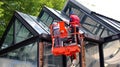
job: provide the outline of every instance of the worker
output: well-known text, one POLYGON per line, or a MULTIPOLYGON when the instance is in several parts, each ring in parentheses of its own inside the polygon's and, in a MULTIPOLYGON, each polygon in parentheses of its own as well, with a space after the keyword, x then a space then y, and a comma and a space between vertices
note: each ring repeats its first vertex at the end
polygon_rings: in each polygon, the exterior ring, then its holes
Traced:
MULTIPOLYGON (((71 11, 70 12, 70 21, 69 25, 71 29, 71 33, 77 32, 76 33, 80 32, 79 31, 79 27, 82 26, 80 24, 80 20, 78 16, 73 13, 75 12, 71 11), (76 27, 76 32, 75 30, 76 27)), ((77 43, 79 43, 80 44, 78 40, 80 40, 78 38, 78 34, 76 34, 76 36, 73 34, 72 37, 72 43, 75 43, 75 37, 77 38, 77 43)))
MULTIPOLYGON (((79 31, 80 24, 80 20, 78 16, 73 13, 75 12, 71 11, 70 10, 69 16, 70 18, 69 25, 71 29, 71 33, 75 33, 74 32, 78 33, 79 31), (76 32, 75 30, 76 27, 76 32)), ((77 53, 74 54, 70 57, 74 60, 72 60, 72 64, 71 67, 75 67, 77 64, 75 63, 78 63, 77 57, 77 53)), ((76 34, 72 34, 72 43, 75 43, 77 40, 77 44, 80 44, 78 36, 78 34, 74 35, 76 34), (76 38, 78 39, 75 39, 76 38)))
POLYGON ((62 46, 62 41, 60 37, 60 32, 59 31, 60 29, 59 24, 57 20, 54 20, 53 25, 52 23, 53 27, 53 31, 54 39, 54 43, 55 47, 59 47, 62 46))

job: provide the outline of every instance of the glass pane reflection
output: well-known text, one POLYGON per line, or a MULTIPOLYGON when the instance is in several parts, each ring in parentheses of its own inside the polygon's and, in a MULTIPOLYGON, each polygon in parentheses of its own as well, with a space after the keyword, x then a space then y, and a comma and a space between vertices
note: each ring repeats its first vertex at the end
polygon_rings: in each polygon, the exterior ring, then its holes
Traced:
POLYGON ((86 51, 85 50, 86 62, 86 67, 100 67, 99 57, 99 53, 98 44, 91 42, 85 42, 87 43, 85 47, 86 51))
POLYGON ((16 34, 16 38, 15 36, 16 40, 16 43, 20 42, 24 40, 33 36, 25 27, 25 26, 20 23, 21 22, 16 19, 15 21, 16 25, 15 27, 16 31, 15 30, 16 34))
POLYGON ((45 62, 44 67, 63 67, 63 65, 62 62, 63 64, 62 57, 63 56, 53 56, 51 52, 51 45, 47 43, 46 44, 44 50, 44 64, 45 62))
POLYGON ((117 41, 108 42, 110 43, 105 43, 103 47, 104 47, 104 57, 105 61, 104 59, 106 67, 120 67, 120 40, 115 40, 117 41))
POLYGON ((113 34, 114 33, 104 27, 100 24, 89 17, 87 17, 85 21, 82 26, 83 26, 84 29, 88 31, 86 32, 89 32, 96 35, 101 37, 105 37, 109 36, 113 34))
POLYGON ((1 66, 0 67, 37 67, 37 43, 34 43, 27 46, 23 47, 22 47, 18 49, 8 53, 9 54, 6 54, 2 57, 0 59, 0 64, 1 66), (9 66, 4 66, 7 65, 9 66))
POLYGON ((13 41, 13 25, 12 25, 9 31, 3 44, 1 48, 2 49, 9 47, 12 43, 13 41))

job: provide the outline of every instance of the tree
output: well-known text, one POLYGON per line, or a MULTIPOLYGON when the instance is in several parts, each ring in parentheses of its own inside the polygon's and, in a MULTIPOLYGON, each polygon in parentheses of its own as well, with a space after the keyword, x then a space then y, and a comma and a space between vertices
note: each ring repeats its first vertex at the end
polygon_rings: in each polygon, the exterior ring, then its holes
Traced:
MULTIPOLYGON (((3 29, 1 30, 0 28, 0 37, 1 37, 3 32, 7 26, 15 10, 28 14, 35 16, 39 16, 38 15, 40 12, 43 6, 45 6, 45 5, 51 8, 58 9, 56 10, 61 10, 63 7, 66 0, 29 0, 31 1, 25 0, 11 0, 13 1, 9 0, 2 0, 0 3, 1 3, 0 6, 0 23, 1 21, 4 25, 3 29)), ((1 29, 1 25, 0 27, 1 29)))

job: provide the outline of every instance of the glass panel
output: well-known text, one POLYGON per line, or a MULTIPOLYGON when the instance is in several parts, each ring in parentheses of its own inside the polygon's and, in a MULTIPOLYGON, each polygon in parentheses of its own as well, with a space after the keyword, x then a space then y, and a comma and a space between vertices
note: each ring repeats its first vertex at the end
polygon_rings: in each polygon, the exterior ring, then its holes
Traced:
POLYGON ((75 14, 79 16, 80 19, 83 15, 83 13, 79 10, 75 8, 72 8, 72 10, 75 14))
POLYGON ((51 44, 46 43, 44 50, 44 64, 45 62, 44 67, 63 67, 62 60, 62 56, 53 56, 51 52, 51 44))
POLYGON ((98 36, 105 37, 112 35, 113 35, 113 32, 112 32, 101 25, 97 22, 96 22, 90 18, 88 16, 83 24, 83 28, 84 28, 89 32, 98 36))
POLYGON ((83 25, 84 29, 85 28, 92 33, 95 34, 95 33, 97 29, 100 24, 99 24, 93 20, 91 18, 87 17, 83 25))
POLYGON ((48 15, 45 11, 40 19, 42 22, 46 23, 47 20, 49 15, 48 15))
POLYGON ((15 36, 16 40, 16 43, 20 42, 24 40, 33 36, 34 35, 31 35, 29 31, 17 20, 15 20, 16 26, 15 25, 16 33, 16 38, 15 36))
POLYGON ((37 17, 28 15, 23 13, 18 12, 19 14, 19 16, 20 14, 22 18, 23 16, 23 18, 28 24, 29 25, 35 30, 36 30, 37 33, 42 34, 40 33, 45 33, 48 32, 43 29, 44 28, 39 27, 41 26, 36 23, 39 22, 35 19, 37 19, 37 17))
POLYGON ((81 17, 85 14, 81 11, 80 10, 79 8, 75 8, 69 5, 68 6, 67 8, 66 6, 67 9, 65 13, 67 13, 65 14, 69 16, 69 13, 71 9, 74 13, 75 14, 79 16, 79 18, 83 18, 81 17))
POLYGON ((52 23, 53 19, 52 17, 49 17, 46 24, 48 26, 52 23))
POLYGON ((103 32, 104 27, 101 25, 97 28, 96 27, 97 31, 96 29, 95 33, 97 36, 101 36, 101 35, 103 32))
MULTIPOLYGON (((20 22, 20 20, 19 22, 16 18, 15 22, 15 26, 16 24, 15 29, 15 37, 16 35, 15 39, 16 44, 17 43, 22 41, 33 36, 20 22)), ((0 48, 3 49, 12 45, 13 39, 13 32, 14 28, 13 30, 13 25, 12 25, 9 32, 8 33, 6 37, 2 47, 0 48)))
POLYGON ((98 44, 91 42, 86 42, 86 46, 85 47, 86 51, 85 55, 86 59, 85 58, 86 62, 86 67, 100 67, 99 58, 99 53, 98 44))
POLYGON ((39 21, 40 26, 42 26, 45 30, 49 31, 49 28, 48 28, 50 24, 51 24, 54 19, 49 15, 48 15, 45 11, 39 21))
POLYGON ((18 33, 22 25, 16 18, 15 22, 15 26, 16 24, 15 29, 16 33, 18 33))
POLYGON ((109 24, 115 28, 119 30, 120 26, 120 23, 113 21, 105 17, 103 17, 96 15, 98 17, 104 21, 109 24))
POLYGON ((43 27, 41 28, 43 28, 48 31, 49 31, 49 27, 47 26, 45 25, 47 24, 42 23, 44 22, 39 21, 39 25, 43 27))
POLYGON ((69 16, 69 13, 70 9, 68 8, 66 12, 66 15, 69 16))
POLYGON ((106 37, 114 34, 110 31, 106 29, 104 29, 102 34, 101 37, 106 37))
POLYGON ((84 28, 89 32, 98 36, 104 37, 114 34, 112 32, 105 28, 97 22, 92 19, 88 17, 87 17, 85 21, 82 26, 84 27, 82 28, 84 28))
POLYGON ((105 63, 105 67, 120 67, 120 40, 115 40, 117 41, 113 41, 111 42, 105 43, 103 47, 104 47, 104 57, 105 61, 104 59, 105 63))
POLYGON ((6 37, 2 47, 0 48, 3 49, 11 45, 13 41, 13 25, 12 25, 6 37))
POLYGON ((18 49, 13 51, 6 54, 1 57, 0 58, 0 64, 1 66, 0 67, 37 67, 37 43, 34 43, 27 46, 23 47, 22 47, 18 49))
MULTIPOLYGON (((45 11, 40 19, 42 22, 43 24, 44 22, 46 26, 48 26, 52 23, 53 19, 51 16, 49 16, 45 11)), ((40 21, 39 20, 39 22, 40 22, 40 21)))

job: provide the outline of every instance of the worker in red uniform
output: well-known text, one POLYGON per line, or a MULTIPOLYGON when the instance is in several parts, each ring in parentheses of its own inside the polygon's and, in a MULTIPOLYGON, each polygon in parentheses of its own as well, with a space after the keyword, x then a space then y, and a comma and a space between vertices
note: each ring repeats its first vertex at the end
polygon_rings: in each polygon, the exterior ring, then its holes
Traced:
MULTIPOLYGON (((80 32, 79 31, 80 23, 80 20, 78 16, 73 13, 73 11, 71 11, 70 14, 70 21, 69 25, 71 29, 71 33, 77 32, 76 33, 80 32), (76 32, 75 30, 76 27, 76 32)), ((74 34, 72 36, 72 43, 75 43, 75 38, 74 34)), ((78 34, 76 34, 77 42, 78 43, 80 44, 78 40, 78 34)))
MULTIPOLYGON (((70 22, 69 25, 71 29, 71 33, 73 33, 76 32, 77 33, 79 32, 79 27, 80 27, 80 20, 78 16, 74 14, 73 11, 70 11, 70 16, 69 17, 70 17, 70 22), (76 28, 76 29, 75 28, 76 28), (76 31, 75 30, 76 30, 76 31)), ((72 64, 71 67, 75 67, 77 64, 78 63, 78 60, 77 60, 77 53, 72 55, 71 58, 74 59, 72 60, 72 64)), ((80 44, 80 42, 78 41, 79 39, 78 39, 78 34, 75 35, 75 34, 72 34, 72 43, 75 43, 76 41, 77 40, 77 44, 80 44), (77 39, 75 39, 76 37, 77 39)))

